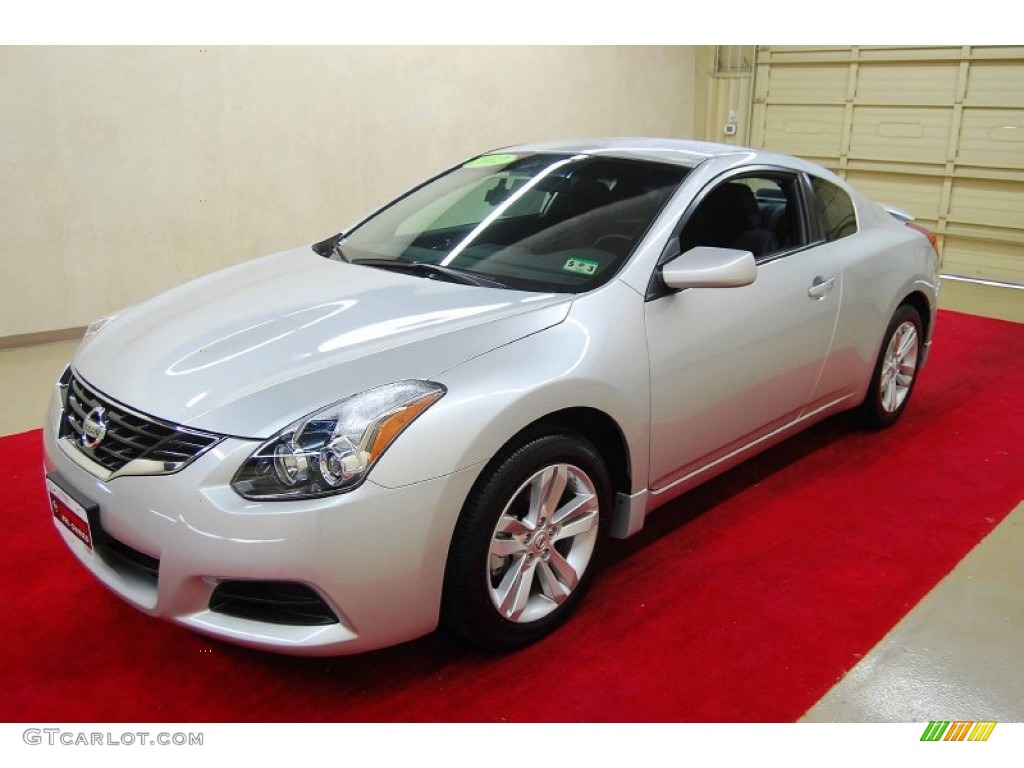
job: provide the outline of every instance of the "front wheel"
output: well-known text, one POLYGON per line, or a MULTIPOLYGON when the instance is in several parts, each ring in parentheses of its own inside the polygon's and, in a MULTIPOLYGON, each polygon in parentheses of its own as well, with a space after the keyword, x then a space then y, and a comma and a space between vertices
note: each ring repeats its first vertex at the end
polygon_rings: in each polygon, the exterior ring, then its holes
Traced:
POLYGON ((608 473, 600 454, 583 438, 567 433, 547 433, 525 441, 486 469, 468 498, 453 537, 446 573, 441 622, 450 630, 478 646, 504 651, 524 646, 552 632, 568 618, 592 580, 599 552, 605 539, 612 494, 608 473))
POLYGON ((898 419, 907 406, 915 385, 923 351, 922 322, 919 312, 912 305, 904 304, 898 308, 888 326, 872 377, 868 393, 858 412, 861 422, 867 426, 876 429, 888 427, 898 419))

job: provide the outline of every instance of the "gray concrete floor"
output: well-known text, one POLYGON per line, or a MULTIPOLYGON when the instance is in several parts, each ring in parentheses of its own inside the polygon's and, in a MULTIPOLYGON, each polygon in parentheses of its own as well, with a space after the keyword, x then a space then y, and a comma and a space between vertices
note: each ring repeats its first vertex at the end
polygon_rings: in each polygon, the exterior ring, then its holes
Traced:
POLYGON ((1024 506, 1023 502, 915 607, 836 686, 802 717, 804 722, 923 722, 945 720, 1024 722, 1024 506))
MULTIPOLYGON (((1023 502, 984 540, 802 719, 808 722, 926 722, 933 719, 1024 721, 1024 506, 1023 502)), ((41 427, 53 383, 77 346, 73 341, 30 347, 0 350, 0 401, 6 404, 0 415, 0 436, 41 427)), ((1024 291, 949 282, 943 285, 941 307, 1024 323, 1024 291)))

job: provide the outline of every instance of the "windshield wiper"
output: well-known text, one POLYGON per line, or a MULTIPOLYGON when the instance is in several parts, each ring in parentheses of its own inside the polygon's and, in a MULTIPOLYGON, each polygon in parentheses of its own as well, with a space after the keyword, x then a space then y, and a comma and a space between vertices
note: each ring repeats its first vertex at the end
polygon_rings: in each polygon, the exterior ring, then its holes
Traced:
POLYGON ((481 287, 507 288, 507 286, 499 281, 465 270, 444 265, 425 262, 419 262, 402 259, 363 258, 352 261, 353 264, 410 273, 421 273, 428 277, 442 277, 456 283, 481 287))

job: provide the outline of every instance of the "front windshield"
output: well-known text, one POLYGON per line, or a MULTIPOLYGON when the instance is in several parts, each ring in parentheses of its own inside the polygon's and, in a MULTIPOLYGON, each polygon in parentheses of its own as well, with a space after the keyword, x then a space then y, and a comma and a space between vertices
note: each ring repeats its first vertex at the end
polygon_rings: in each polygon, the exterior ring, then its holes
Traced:
POLYGON ((523 290, 582 293, 604 283, 618 272, 689 169, 673 165, 593 156, 537 153, 483 155, 438 177, 375 214, 341 239, 333 257, 383 268, 400 268, 412 274, 434 277, 458 273, 484 284, 497 284, 523 290))

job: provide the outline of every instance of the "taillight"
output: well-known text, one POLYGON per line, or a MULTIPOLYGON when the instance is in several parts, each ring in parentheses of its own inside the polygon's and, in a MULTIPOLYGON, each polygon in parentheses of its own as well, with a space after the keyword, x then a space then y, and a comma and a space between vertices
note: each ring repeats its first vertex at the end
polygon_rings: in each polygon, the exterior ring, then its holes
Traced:
POLYGON ((929 241, 934 251, 938 254, 937 236, 932 231, 921 225, 908 221, 905 225, 923 234, 929 241))

